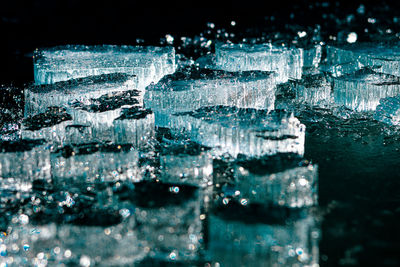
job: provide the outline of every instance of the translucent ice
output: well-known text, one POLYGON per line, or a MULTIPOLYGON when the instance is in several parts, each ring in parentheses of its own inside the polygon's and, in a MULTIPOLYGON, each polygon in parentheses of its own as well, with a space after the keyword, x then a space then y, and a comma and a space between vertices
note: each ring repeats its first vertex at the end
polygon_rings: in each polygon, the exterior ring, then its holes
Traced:
POLYGON ((341 64, 345 63, 358 62, 365 67, 376 68, 378 72, 389 74, 397 76, 400 76, 400 47, 395 45, 366 43, 356 43, 358 44, 338 47, 327 46, 327 58, 328 64, 341 64))
POLYGON ((261 266, 311 266, 318 263, 318 242, 319 230, 315 222, 315 218, 310 215, 296 220, 286 218, 286 223, 281 223, 265 224, 264 220, 266 221, 268 217, 274 217, 271 211, 262 212, 259 208, 246 206, 234 208, 225 208, 209 215, 209 250, 214 261, 219 263, 223 266, 261 266))
POLYGON ((278 153, 287 153, 292 152, 302 155, 304 152, 305 126, 298 121, 292 114, 281 111, 274 111, 270 113, 264 110, 248 109, 242 109, 234 107, 218 106, 201 108, 193 112, 182 113, 171 116, 170 126, 173 131, 186 133, 193 140, 205 146, 212 147, 221 153, 228 153, 234 156, 241 154, 252 156, 272 155, 278 153))
POLYGON ((142 173, 139 164, 139 156, 138 151, 134 150, 132 145, 124 144, 115 144, 87 143, 89 144, 71 145, 67 145, 61 148, 57 148, 51 155, 51 165, 52 175, 55 183, 62 184, 90 182, 96 182, 122 180, 139 181, 142 179, 142 173))
POLYGON ((340 76, 334 79, 334 86, 333 90, 335 103, 357 111, 367 111, 374 110, 379 103, 379 99, 397 95, 400 93, 400 78, 390 75, 375 72, 369 69, 363 69, 352 74, 340 76))
POLYGON ((304 56, 303 54, 304 60, 303 59, 304 64, 304 67, 318 67, 319 63, 320 64, 322 56, 322 46, 320 45, 314 45, 314 46, 307 48, 304 49, 304 56))
POLYGON ((141 147, 149 142, 154 136, 154 115, 152 111, 148 109, 144 109, 139 107, 134 107, 130 108, 125 108, 121 110, 120 116, 113 121, 114 140, 118 143, 127 143, 135 145, 135 147, 141 147))
POLYGON ((50 154, 49 150, 46 146, 44 140, 34 140, 25 139, 17 141, 0 141, 0 190, 19 191, 29 191, 32 186, 32 181, 39 179, 49 179, 51 174, 50 169, 50 154))
POLYGON ((393 97, 382 98, 379 103, 374 114, 374 119, 381 121, 390 125, 396 125, 396 126, 400 125, 400 96, 398 95, 393 97))
POLYGON ((299 81, 295 82, 295 89, 296 99, 301 102, 305 103, 312 106, 325 106, 332 102, 332 88, 331 83, 327 80, 325 76, 321 74, 315 75, 306 75, 299 81))
POLYGON ((173 47, 143 47, 125 46, 105 45, 99 46, 67 45, 52 48, 36 50, 34 54, 34 76, 36 84, 47 84, 77 78, 110 73, 124 73, 136 75, 138 77, 139 87, 141 88, 152 82, 156 82, 164 75, 175 72, 175 52, 173 47))
POLYGON ((240 160, 236 165, 235 172, 235 190, 239 192, 239 197, 245 199, 251 203, 267 204, 271 204, 296 208, 311 206, 317 204, 317 189, 318 175, 317 166, 313 166, 309 162, 294 154, 279 154, 274 156, 264 157, 260 159, 252 159, 240 160))
POLYGON ((168 143, 165 142, 161 144, 160 153, 160 173, 161 181, 178 184, 186 184, 204 187, 212 184, 213 159, 210 153, 208 153, 208 149, 193 142, 182 142, 178 143, 172 141, 168 143))
POLYGON ((117 73, 119 74, 109 74, 69 80, 48 85, 37 85, 28 87, 25 91, 25 117, 35 115, 39 113, 43 113, 48 107, 56 106, 68 108, 70 104, 74 102, 87 103, 92 99, 100 98, 103 95, 119 93, 126 91, 137 89, 137 78, 130 75, 117 73))
POLYGON ((293 48, 279 47, 266 44, 255 45, 239 44, 216 44, 216 66, 227 71, 247 71, 252 70, 273 71, 277 73, 277 82, 285 82, 289 79, 300 79, 302 74, 303 60, 303 49, 299 48, 293 48))
POLYGON ((164 127, 167 125, 170 115, 177 112, 190 111, 206 106, 222 105, 235 106, 243 108, 253 108, 270 110, 274 108, 275 94, 275 76, 268 72, 256 71, 234 72, 228 72, 219 70, 201 69, 193 67, 183 69, 171 75, 165 76, 158 84, 147 86, 144 100, 145 106, 155 111, 156 117, 156 125, 164 127))

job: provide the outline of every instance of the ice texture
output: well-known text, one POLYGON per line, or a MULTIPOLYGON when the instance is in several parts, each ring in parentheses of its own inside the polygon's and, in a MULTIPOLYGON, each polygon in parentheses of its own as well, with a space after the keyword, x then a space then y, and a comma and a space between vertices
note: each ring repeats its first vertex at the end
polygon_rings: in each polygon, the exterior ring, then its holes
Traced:
POLYGON ((138 151, 133 149, 133 145, 123 144, 86 143, 88 144, 68 145, 57 149, 51 153, 51 169, 54 182, 60 184, 97 182, 121 180, 138 181, 142 180, 142 173, 139 164, 139 155, 138 151))
POLYGON ((371 111, 375 110, 381 98, 394 96, 400 94, 400 78, 387 74, 377 73, 367 68, 365 68, 352 74, 345 75, 335 78, 334 79, 334 86, 333 90, 335 103, 356 111, 371 111))
POLYGON ((318 44, 311 47, 305 48, 303 54, 304 59, 303 60, 304 67, 318 67, 321 61, 322 55, 322 46, 318 44))
POLYGON ((202 194, 197 187, 185 185, 177 185, 166 183, 142 182, 135 185, 134 192, 130 193, 129 197, 136 206, 135 215, 139 240, 144 243, 149 249, 149 257, 162 260, 183 262, 198 259, 203 248, 203 224, 200 218, 202 203, 203 199, 202 194))
POLYGON ((114 138, 115 142, 120 143, 127 143, 132 144, 136 147, 142 147, 148 143, 154 136, 154 115, 152 111, 148 109, 144 109, 139 107, 133 107, 131 108, 125 108, 121 110, 120 116, 113 121, 114 138))
POLYGON ((50 154, 49 150, 46 146, 44 140, 34 140, 25 139, 17 141, 0 141, 0 195, 3 190, 23 192, 31 190, 33 180, 41 179, 47 180, 51 178, 50 164, 50 154))
POLYGON ((239 197, 245 199, 251 203, 265 204, 291 207, 292 208, 299 208, 312 206, 317 204, 317 198, 318 168, 306 160, 295 154, 277 154, 279 155, 265 157, 258 159, 248 159, 239 161, 236 165, 234 173, 235 179, 235 190, 240 192, 239 197))
POLYGON ((398 96, 383 98, 379 101, 379 105, 376 108, 376 110, 374 114, 374 119, 385 123, 390 125, 394 125, 396 126, 400 125, 400 95, 396 95, 398 96))
POLYGON ((77 102, 84 103, 90 102, 91 99, 95 99, 108 94, 120 93, 126 91, 137 89, 137 78, 131 75, 116 73, 68 80, 47 85, 34 85, 25 89, 25 117, 35 115, 39 113, 43 113, 48 107, 55 106, 69 108, 71 103, 77 102))
POLYGON ((156 113, 156 125, 165 127, 170 119, 170 115, 177 112, 191 111, 206 106, 224 105, 245 108, 251 108, 271 110, 274 109, 275 95, 275 76, 270 72, 256 71, 230 72, 219 70, 204 69, 192 67, 182 69, 171 75, 167 75, 156 84, 147 87, 144 99, 144 103, 147 108, 151 108, 156 113))
POLYGON ((160 150, 160 177, 163 182, 178 184, 187 184, 201 187, 212 186, 213 160, 212 156, 209 152, 209 149, 190 141, 175 142, 171 141, 172 142, 162 144, 160 150))
POLYGON ((333 102, 332 91, 332 86, 325 76, 325 75, 320 74, 314 75, 304 75, 302 79, 294 83, 295 85, 295 92, 297 101, 307 104, 311 106, 326 106, 333 102))
POLYGON ((303 60, 303 48, 292 48, 273 46, 269 44, 252 45, 248 44, 216 44, 216 65, 217 67, 227 71, 248 71, 252 70, 273 71, 277 73, 277 82, 281 83, 289 80, 287 79, 300 79, 302 74, 303 60))
POLYGON ((177 114, 171 117, 170 127, 174 131, 186 134, 194 141, 205 146, 215 148, 216 153, 228 153, 234 157, 241 153, 250 156, 259 156, 293 152, 301 155, 304 153, 305 127, 293 114, 282 111, 274 111, 270 113, 264 110, 248 109, 242 109, 234 107, 218 106, 200 108, 196 111, 177 114))
POLYGON ((173 47, 152 47, 104 45, 98 46, 70 45, 61 46, 36 50, 34 54, 34 78, 36 84, 49 84, 61 81, 72 79, 111 73, 125 73, 138 76, 139 89, 153 82, 157 82, 162 76, 175 72, 175 51, 173 47))
MULTIPOLYGON (((242 266, 313 266, 319 262, 319 255, 318 242, 319 230, 314 217, 310 215, 306 217, 295 220, 287 219, 287 223, 281 224, 268 224, 256 221, 252 221, 248 218, 254 216, 251 212, 258 209, 244 207, 241 209, 250 209, 250 212, 240 212, 239 210, 230 210, 231 215, 225 215, 220 212, 209 215, 209 251, 214 262, 218 262, 223 266, 237 267, 242 266)), ((263 218, 271 216, 267 211, 256 215, 263 218)))
MULTIPOLYGON (((379 72, 396 76, 400 76, 400 47, 396 45, 384 44, 362 43, 358 43, 354 45, 348 45, 337 47, 331 46, 327 46, 327 63, 331 65, 343 64, 356 62, 364 67, 374 68, 379 72)), ((356 67, 356 64, 352 65, 356 67)))

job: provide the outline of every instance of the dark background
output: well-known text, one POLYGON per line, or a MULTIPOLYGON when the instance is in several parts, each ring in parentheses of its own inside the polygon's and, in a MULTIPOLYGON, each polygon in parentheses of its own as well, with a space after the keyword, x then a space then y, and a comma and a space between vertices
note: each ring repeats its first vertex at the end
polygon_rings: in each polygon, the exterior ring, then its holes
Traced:
MULTIPOLYGON (((386 1, 322 1, 318 2, 281 0, 260 2, 251 0, 240 1, 165 1, 160 3, 155 1, 82 1, 76 0, 66 1, 44 0, 24 1, 0 1, 0 87, 13 85, 21 89, 23 85, 33 80, 32 51, 36 48, 64 44, 137 44, 139 39, 143 39, 145 44, 159 44, 166 34, 172 34, 177 41, 182 36, 194 37, 202 33, 211 38, 215 31, 208 33, 207 22, 215 23, 215 29, 223 28, 235 33, 238 39, 249 36, 256 37, 280 32, 296 35, 297 29, 306 29, 310 32, 319 24, 321 38, 328 42, 330 36, 340 37, 341 32, 357 31, 359 41, 373 41, 387 38, 393 40, 400 31, 399 23, 393 21, 393 17, 400 16, 400 3, 386 1), (371 25, 366 22, 368 17, 376 17, 377 23, 371 25), (358 14, 357 10, 361 3, 365 6, 365 14, 358 14), (236 23, 235 28, 229 24, 233 19, 236 23), (390 36, 385 33, 387 28, 391 29, 390 36), (370 29, 366 34, 365 28, 370 29)), ((336 141, 321 142, 321 136, 317 134, 311 135, 307 138, 306 156, 320 165, 320 185, 319 196, 321 213, 325 215, 322 226, 322 239, 320 245, 320 266, 355 265, 400 266, 400 246, 399 231, 400 203, 399 184, 400 156, 397 150, 388 149, 385 143, 376 139, 382 137, 380 133, 371 133, 367 131, 363 134, 374 139, 371 146, 351 145, 354 139, 332 138, 336 141), (368 158, 370 146, 377 150, 375 158, 368 158), (384 155, 388 155, 392 160, 386 160, 384 155)), ((21 90, 5 91, 0 90, 0 107, 16 109, 24 103, 14 101, 13 94, 21 94, 21 90)), ((189 49, 181 51, 190 57, 196 57, 200 54, 189 49)), ((321 132, 334 137, 335 131, 326 133, 321 132)), ((9 114, 10 120, 15 118, 9 114)))

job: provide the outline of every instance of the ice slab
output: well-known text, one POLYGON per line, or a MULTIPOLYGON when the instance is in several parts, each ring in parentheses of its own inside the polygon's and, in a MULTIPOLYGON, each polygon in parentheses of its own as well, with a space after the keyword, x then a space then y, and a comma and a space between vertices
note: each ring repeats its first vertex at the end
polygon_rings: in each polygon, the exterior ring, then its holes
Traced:
POLYGON ((133 149, 133 145, 123 144, 86 143, 88 144, 71 145, 67 145, 63 147, 55 149, 51 154, 51 169, 54 183, 59 184, 81 183, 111 181, 121 180, 138 181, 142 180, 142 172, 139 166, 139 152, 133 149))
POLYGON ((252 70, 273 71, 277 73, 277 82, 281 83, 289 80, 287 79, 300 79, 302 74, 303 60, 303 48, 290 48, 274 46, 267 44, 254 45, 244 44, 217 44, 215 49, 216 51, 216 63, 217 67, 227 71, 248 71, 252 70))
POLYGON ((8 233, 2 236, 2 243, 0 263, 8 263, 7 266, 45 266, 49 265, 86 266, 115 266, 130 265, 146 257, 146 251, 138 241, 137 236, 134 230, 135 222, 132 216, 125 217, 121 215, 127 213, 107 208, 92 208, 86 205, 80 213, 70 213, 76 203, 70 198, 58 203, 60 208, 52 213, 39 208, 34 209, 29 217, 28 212, 16 215, 12 218, 8 233), (66 214, 60 213, 60 209, 64 210, 66 214))
POLYGON ((302 79, 295 82, 295 88, 296 100, 302 103, 305 103, 311 106, 327 106, 333 102, 332 91, 332 87, 331 83, 327 80, 326 76, 322 74, 317 74, 315 75, 304 75, 302 79))
POLYGON ((44 140, 34 140, 25 139, 17 141, 0 141, 0 193, 4 190, 22 192, 31 190, 32 182, 37 179, 50 179, 51 175, 50 168, 50 152, 45 143, 44 140))
POLYGON ((264 110, 248 109, 242 109, 234 107, 218 106, 201 108, 195 111, 177 114, 171 117, 170 127, 173 131, 186 134, 194 141, 205 146, 215 148, 216 153, 228 153, 235 157, 239 154, 258 157, 259 156, 293 152, 302 155, 304 152, 305 128, 293 114, 282 111, 274 111, 270 113, 264 110))
POLYGON ((394 125, 396 126, 400 125, 400 97, 398 94, 397 96, 391 97, 383 98, 379 101, 379 105, 376 108, 376 110, 374 114, 374 119, 385 123, 390 125, 394 125))
POLYGON ((331 46, 327 46, 327 63, 332 65, 356 62, 365 67, 375 68, 379 72, 396 76, 400 76, 400 47, 396 45, 365 43, 357 43, 357 44, 338 47, 331 46))
POLYGON ((204 69, 192 67, 182 69, 174 74, 165 76, 157 84, 148 86, 145 93, 144 102, 145 106, 154 110, 156 117, 156 126, 166 127, 171 114, 178 112, 191 111, 206 106, 222 105, 235 106, 243 108, 253 108, 271 110, 274 108, 275 96, 275 77, 271 72, 256 71, 230 72, 218 70, 204 69))
POLYGON ((321 62, 322 56, 322 46, 318 44, 311 47, 304 48, 303 57, 303 66, 306 67, 318 67, 321 62))
POLYGON ((115 142, 120 143, 127 143, 135 145, 135 147, 142 147, 148 143, 154 136, 154 120, 155 120, 153 112, 151 110, 138 107, 133 107, 131 108, 125 108, 121 110, 120 116, 113 121, 114 138, 115 142))
POLYGON ((111 73, 125 73, 137 76, 140 89, 152 82, 157 82, 162 76, 175 72, 175 51, 173 47, 152 47, 104 45, 98 46, 70 45, 61 46, 36 50, 34 54, 34 76, 36 84, 49 84, 61 81, 72 79, 111 73))
POLYGON ((209 149, 190 141, 174 142, 175 141, 166 142, 166 141, 160 144, 160 179, 164 182, 178 184, 187 184, 201 187, 212 186, 213 160, 212 156, 209 152, 209 149))
MULTIPOLYGON (((261 266, 311 266, 318 265, 319 259, 319 248, 318 244, 319 236, 319 230, 314 217, 310 215, 304 218, 296 220, 287 220, 288 222, 284 224, 266 224, 258 222, 248 222, 252 214, 243 213, 236 209, 232 211, 228 209, 225 213, 229 212, 233 214, 226 216, 221 212, 209 214, 209 251, 214 262, 218 262, 222 266, 261 266)), ((272 216, 266 213, 258 216, 265 217, 272 216)))
MULTIPOLYGON (((57 106, 67 108, 74 102, 87 103, 92 100, 108 94, 114 94, 137 89, 137 78, 131 75, 116 73, 112 74, 106 74, 70 80, 47 85, 37 85, 31 86, 25 89, 25 117, 35 115, 39 113, 43 113, 48 107, 57 106)), ((137 98, 140 102, 141 98, 137 98)))
POLYGON ((135 184, 135 188, 130 192, 125 192, 126 196, 136 205, 135 214, 138 235, 138 239, 145 244, 149 249, 149 257, 161 260, 183 262, 199 259, 203 250, 204 234, 203 223, 201 219, 201 208, 203 204, 203 199, 202 194, 197 187, 186 185, 177 185, 166 183, 143 182, 135 184))
POLYGON ((308 161, 295 154, 279 154, 277 155, 254 159, 241 159, 236 164, 234 172, 235 182, 234 187, 236 192, 235 196, 252 203, 275 205, 296 208, 309 207, 317 204, 317 197, 318 169, 316 165, 313 165, 308 161))
POLYGON ((356 111, 371 111, 375 110, 381 98, 394 96, 400 94, 400 78, 386 74, 378 73, 366 68, 352 74, 344 75, 340 77, 334 78, 334 85, 333 90, 335 103, 346 107, 356 111))

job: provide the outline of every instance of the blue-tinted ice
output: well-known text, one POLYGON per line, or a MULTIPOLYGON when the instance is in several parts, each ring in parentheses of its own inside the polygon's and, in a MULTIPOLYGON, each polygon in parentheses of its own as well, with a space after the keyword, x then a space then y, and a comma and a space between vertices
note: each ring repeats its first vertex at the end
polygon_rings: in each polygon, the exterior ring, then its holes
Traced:
POLYGON ((400 125, 400 95, 396 95, 398 96, 383 98, 379 101, 379 105, 376 108, 376 110, 374 114, 374 119, 378 120, 390 125, 394 125, 396 126, 400 125))

